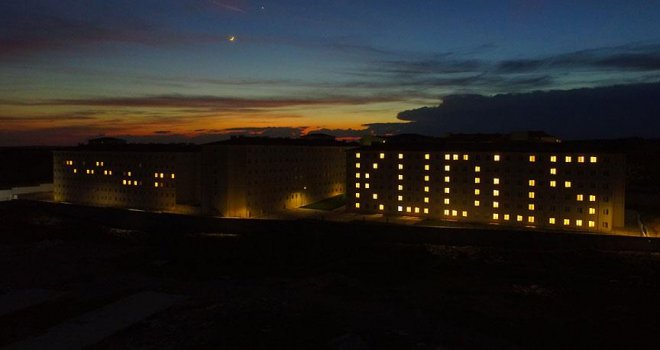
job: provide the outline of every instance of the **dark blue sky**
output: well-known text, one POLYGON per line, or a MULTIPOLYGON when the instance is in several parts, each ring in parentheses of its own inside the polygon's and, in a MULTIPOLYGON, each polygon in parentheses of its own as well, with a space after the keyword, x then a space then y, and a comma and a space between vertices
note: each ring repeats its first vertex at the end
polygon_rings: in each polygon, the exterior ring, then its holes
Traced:
POLYGON ((660 80, 660 2, 631 0, 627 1, 469 1, 254 1, 240 0, 146 1, 8 1, 0 3, 0 119, 6 127, 0 133, 1 145, 35 143, 35 139, 50 143, 76 143, 85 138, 99 135, 132 136, 146 140, 188 140, 201 141, 232 133, 257 133, 294 134, 316 130, 335 130, 337 134, 356 135, 367 131, 365 124, 397 122, 398 111, 440 104, 443 96, 466 93, 493 94, 642 83, 660 80))

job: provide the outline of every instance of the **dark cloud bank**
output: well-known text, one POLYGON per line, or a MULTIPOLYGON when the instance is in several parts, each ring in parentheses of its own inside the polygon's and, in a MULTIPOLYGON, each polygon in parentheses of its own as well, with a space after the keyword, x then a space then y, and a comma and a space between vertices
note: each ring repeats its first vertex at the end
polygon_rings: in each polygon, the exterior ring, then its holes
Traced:
POLYGON ((430 135, 442 135, 448 133, 501 133, 526 130, 541 130, 566 139, 637 137, 660 137, 660 83, 623 85, 605 87, 496 95, 491 97, 479 95, 450 95, 443 98, 443 103, 436 107, 426 107, 402 112, 397 116, 403 122, 369 124, 369 132, 378 134, 391 133, 416 133, 430 135))

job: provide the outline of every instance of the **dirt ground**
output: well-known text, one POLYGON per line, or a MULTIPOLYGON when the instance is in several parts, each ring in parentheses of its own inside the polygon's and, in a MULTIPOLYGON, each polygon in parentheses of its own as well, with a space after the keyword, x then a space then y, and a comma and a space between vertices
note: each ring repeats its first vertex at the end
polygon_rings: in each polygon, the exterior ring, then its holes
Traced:
POLYGON ((282 225, 262 230, 221 230, 210 232, 182 225, 129 227, 101 216, 72 216, 29 201, 0 204, 0 294, 24 290, 46 290, 53 294, 48 300, 0 315, 0 347, 36 336, 61 323, 138 292, 149 291, 185 296, 179 303, 94 344, 93 349, 140 348, 178 349, 183 348, 235 348, 408 349, 615 348, 660 348, 660 318, 660 254, 651 252, 611 251, 556 245, 550 248, 507 246, 450 245, 383 239, 317 229, 296 232, 295 225, 282 225))

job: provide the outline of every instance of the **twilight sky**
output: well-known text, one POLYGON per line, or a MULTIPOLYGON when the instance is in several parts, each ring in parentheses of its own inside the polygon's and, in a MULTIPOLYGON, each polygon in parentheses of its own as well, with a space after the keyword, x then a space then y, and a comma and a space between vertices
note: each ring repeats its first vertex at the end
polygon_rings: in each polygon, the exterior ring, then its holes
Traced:
MULTIPOLYGON (((609 1, 605 0, 418 0, 402 1, 338 0, 332 1, 300 0, 260 1, 238 0, 119 0, 41 0, 3 0, 0 5, 0 146, 43 144, 75 144, 100 135, 126 137, 138 141, 212 141, 229 134, 293 135, 318 130, 346 137, 375 132, 478 132, 518 130, 521 119, 498 115, 486 121, 498 128, 471 128, 477 123, 450 124, 461 129, 442 129, 447 113, 433 113, 433 128, 419 130, 409 127, 416 121, 403 111, 439 105, 444 97, 461 94, 525 96, 535 90, 568 90, 626 84, 660 82, 660 1, 642 0, 609 1)), ((645 124, 616 133, 597 127, 583 137, 660 136, 645 124)), ((551 112, 545 119, 534 118, 525 128, 552 130, 551 112)), ((474 99, 453 99, 454 103, 474 104, 474 99)))

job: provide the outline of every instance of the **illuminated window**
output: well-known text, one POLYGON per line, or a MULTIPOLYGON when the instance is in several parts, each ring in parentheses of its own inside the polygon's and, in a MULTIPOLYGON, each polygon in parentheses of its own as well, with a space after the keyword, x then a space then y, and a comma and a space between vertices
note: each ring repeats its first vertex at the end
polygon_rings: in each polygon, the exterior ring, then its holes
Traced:
POLYGON ((370 178, 370 174, 369 173, 365 173, 365 179, 369 179, 370 178))
POLYGON ((533 199, 535 198, 535 192, 529 192, 528 194, 528 198, 533 199))
POLYGON ((535 205, 530 203, 529 205, 528 203, 528 210, 533 211, 535 210, 535 205))
POLYGON ((450 171, 450 165, 445 165, 444 168, 445 171, 450 171))
POLYGON ((550 170, 550 174, 552 175, 556 175, 557 173, 557 169, 555 168, 551 168, 550 170))
POLYGON ((493 203, 493 208, 499 208, 499 202, 495 201, 493 203))
POLYGON ((550 183, 550 187, 556 187, 556 182, 555 180, 551 180, 550 183))
POLYGON ((401 153, 398 154, 398 159, 403 159, 404 155, 401 153))
POLYGON ((535 162, 536 160, 536 159, 535 155, 530 155, 529 158, 529 162, 535 162))
POLYGON ((360 208, 360 203, 355 203, 355 208, 360 208))
POLYGON ((450 215, 450 211, 447 209, 446 208, 443 212, 443 214, 447 216, 450 215))
POLYGON ((414 210, 415 213, 419 213, 420 212, 420 208, 419 207, 415 207, 414 210))
POLYGON ((570 219, 564 219, 563 222, 564 225, 566 226, 570 225, 570 219))
POLYGON ((93 173, 94 175, 94 170, 93 169, 90 171, 92 175, 93 173))
POLYGON ((499 214, 497 213, 493 213, 492 215, 492 219, 494 220, 498 220, 499 218, 499 214))
POLYGON ((480 172, 480 166, 475 166, 474 171, 476 172, 480 172))
POLYGON ((379 157, 380 159, 384 159, 385 157, 385 153, 380 153, 379 157))
POLYGON ((582 194, 578 194, 577 197, 577 201, 583 201, 583 196, 582 194))
POLYGON ((425 156, 425 160, 429 160, 430 158, 430 154, 425 154, 424 158, 425 156))
POLYGON ((399 174, 398 176, 398 180, 403 180, 404 178, 403 174, 399 174))
POLYGON ((518 222, 522 222, 523 221, 523 217, 522 215, 518 215, 517 214, 516 219, 518 222))
POLYGON ((403 185, 398 185, 398 190, 401 191, 403 190, 403 185))
POLYGON ((358 160, 361 156, 361 155, 358 151, 356 154, 356 158, 358 158, 358 160))
POLYGON ((480 178, 479 177, 475 177, 474 181, 475 179, 475 184, 479 184, 480 182, 480 178))
POLYGON ((449 187, 445 187, 444 189, 444 193, 448 194, 450 193, 450 189, 449 187))
POLYGON ((582 220, 578 219, 576 221, 576 226, 577 226, 581 227, 583 223, 582 220))
POLYGON ((444 201, 443 201, 445 205, 449 205, 450 203, 450 199, 448 198, 444 198, 444 201))
POLYGON ((355 166, 356 168, 360 168, 361 166, 361 164, 360 163, 356 163, 355 166))
POLYGON ((571 188, 572 184, 571 185, 571 181, 565 181, 565 188, 571 188))
POLYGON ((474 192, 475 195, 479 195, 480 193, 480 189, 475 189, 474 192))
POLYGON ((449 154, 445 154, 444 157, 445 160, 449 160, 451 159, 451 155, 449 154))
POLYGON ((74 169, 73 172, 74 174, 77 173, 77 169, 74 169))
POLYGON ((556 222, 555 218, 549 218, 549 224, 555 224, 556 222))
POLYGON ((122 180, 122 184, 125 185, 126 185, 127 181, 128 180, 123 179, 125 180, 122 180))
POLYGON ((428 208, 424 208, 423 211, 424 214, 429 214, 429 209, 428 208))
POLYGON ((588 227, 592 228, 595 227, 595 221, 588 221, 588 227))
POLYGON ((377 163, 373 163, 373 169, 378 169, 378 164, 377 163))
POLYGON ((463 156, 463 160, 467 160, 465 161, 469 160, 469 155, 465 154, 463 156))
POLYGON ((134 186, 137 186, 138 185, 138 181, 136 180, 134 180, 133 183, 134 186))
POLYGON ((445 176, 444 178, 444 182, 448 183, 450 182, 450 178, 449 176, 445 176))
POLYGON ((402 206, 398 206, 397 209, 398 212, 402 212, 403 211, 403 207, 402 206))
POLYGON ((493 196, 495 196, 495 197, 499 196, 500 193, 499 190, 493 190, 493 196))
POLYGON ((584 163, 585 159, 585 157, 583 156, 578 156, 577 158, 577 162, 580 163, 584 163))
POLYGON ((595 202, 596 200, 596 196, 594 195, 590 195, 589 197, 589 201, 591 202, 595 202))
POLYGON ((550 157, 550 162, 557 162, 557 156, 553 155, 550 157))
POLYGON ((157 178, 159 177, 159 174, 158 173, 154 173, 154 177, 157 178))
POLYGON ((378 194, 374 193, 372 196, 373 199, 378 199, 378 194))
POLYGON ((565 156, 565 162, 567 163, 571 163, 572 161, 572 157, 570 156, 565 156))
POLYGON ((589 214, 596 214, 596 209, 594 208, 589 208, 589 214))
POLYGON ((503 217, 504 220, 506 221, 510 220, 510 215, 508 214, 504 214, 503 217))
POLYGON ((593 163, 597 163, 597 157, 595 156, 591 156, 590 158, 590 162, 593 163))
POLYGON ((425 166, 424 164, 424 170, 426 171, 430 170, 430 165, 426 164, 425 166))
POLYGON ((399 163, 398 165, 398 169, 401 170, 403 169, 403 164, 399 163))
POLYGON ((360 184, 361 183, 357 183, 354 185, 356 186, 354 187, 359 189, 361 187, 360 184))
POLYGON ((159 183, 158 182, 154 182, 154 187, 159 187, 159 183))
POLYGON ((359 179, 361 176, 361 174, 360 173, 356 173, 355 176, 355 177, 359 179))
POLYGON ((430 179, 431 178, 427 175, 424 176, 424 181, 428 182, 430 179))
POLYGON ((112 175, 112 170, 109 170, 108 173, 110 175, 112 175))
POLYGON ((462 215, 463 217, 467 217, 468 215, 467 211, 462 211, 462 215))
POLYGON ((104 170, 104 175, 107 175, 107 170, 104 170))
POLYGON ((500 161, 500 156, 501 155, 497 154, 493 156, 493 160, 496 162, 500 161))
POLYGON ((453 160, 457 160, 459 159, 459 155, 457 154, 453 154, 452 158, 453 160))
POLYGON ((474 202, 474 206, 478 206, 476 207, 480 206, 480 201, 479 200, 475 200, 474 202))
POLYGON ((430 190, 429 186, 424 186, 424 192, 429 192, 430 190))
POLYGON ((383 204, 379 204, 379 210, 383 211, 384 209, 384 205, 383 204))
POLYGON ((173 172, 171 175, 171 179, 175 179, 175 175, 173 172))
POLYGON ((453 210, 451 211, 452 215, 453 216, 458 216, 458 212, 457 210, 453 210))
POLYGON ((528 182, 528 183, 530 187, 534 187, 535 185, 535 181, 534 179, 530 179, 528 182))
POLYGON ((408 206, 407 208, 406 206, 406 212, 411 213, 412 211, 412 207, 408 206))
POLYGON ((535 221, 535 217, 533 216, 528 216, 528 222, 530 223, 534 223, 535 221))
POLYGON ((497 185, 500 184, 500 179, 498 178, 494 178, 493 180, 493 184, 497 185))
POLYGON ((403 196, 402 195, 398 195, 397 198, 398 201, 403 201, 403 196))
POLYGON ((368 189, 370 188, 370 184, 369 183, 365 183, 365 188, 368 189))
POLYGON ((429 197, 424 197, 424 201, 425 203, 429 203, 430 199, 429 201, 429 197))

